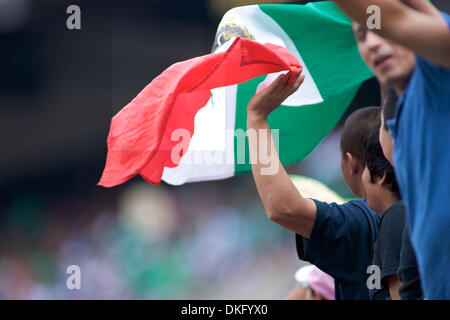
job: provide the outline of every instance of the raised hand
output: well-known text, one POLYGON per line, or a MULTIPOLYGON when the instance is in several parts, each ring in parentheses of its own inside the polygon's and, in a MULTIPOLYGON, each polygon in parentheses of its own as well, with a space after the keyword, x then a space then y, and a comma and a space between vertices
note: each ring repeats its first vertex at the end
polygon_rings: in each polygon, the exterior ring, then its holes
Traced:
POLYGON ((256 93, 256 94, 250 101, 247 108, 247 112, 248 116, 260 119, 266 119, 271 112, 280 106, 283 101, 297 90, 304 81, 305 76, 299 73, 290 80, 291 72, 281 75, 268 86, 256 93))

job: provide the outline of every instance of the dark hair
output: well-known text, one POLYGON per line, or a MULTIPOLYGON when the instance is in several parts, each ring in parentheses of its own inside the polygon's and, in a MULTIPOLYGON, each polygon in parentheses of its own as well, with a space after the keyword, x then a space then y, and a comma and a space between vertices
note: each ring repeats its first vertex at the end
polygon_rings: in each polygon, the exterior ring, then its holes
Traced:
POLYGON ((371 128, 380 123, 380 107, 365 107, 355 111, 346 119, 341 137, 341 142, 340 144, 342 156, 344 156, 348 152, 356 158, 362 166, 365 166, 365 143, 368 134, 371 128))
POLYGON ((384 129, 387 130, 386 121, 387 120, 394 118, 396 109, 396 106, 399 98, 396 92, 393 88, 388 88, 386 91, 386 95, 382 106, 382 110, 384 121, 384 129))
POLYGON ((376 125, 378 126, 373 127, 369 133, 365 144, 366 150, 366 165, 369 171, 370 175, 371 182, 374 183, 376 178, 382 178, 385 173, 386 176, 385 181, 390 191, 396 194, 397 197, 400 198, 400 194, 397 182, 395 176, 394 169, 390 163, 385 157, 381 146, 379 140, 379 135, 380 125, 376 125))

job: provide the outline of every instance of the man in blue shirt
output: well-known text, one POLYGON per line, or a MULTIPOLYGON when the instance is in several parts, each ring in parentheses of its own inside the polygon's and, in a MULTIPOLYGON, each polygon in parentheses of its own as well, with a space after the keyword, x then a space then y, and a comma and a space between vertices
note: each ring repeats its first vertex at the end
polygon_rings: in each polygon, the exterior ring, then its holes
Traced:
MULTIPOLYGON (((290 95, 297 90, 305 77, 299 74, 289 83, 290 74, 285 74, 278 77, 271 85, 255 95, 247 106, 247 130, 256 130, 256 139, 249 139, 249 145, 253 176, 260 196, 269 218, 283 227, 297 233, 297 248, 299 257, 312 263, 335 279, 335 299, 370 299, 366 282, 368 277, 367 270, 373 259, 373 245, 376 238, 380 215, 368 208, 366 200, 353 201, 340 205, 335 203, 331 204, 303 197, 296 188, 281 164, 274 145, 266 117, 290 95), (257 150, 261 140, 268 144, 267 147, 270 151, 270 164, 277 163, 279 169, 275 174, 265 175, 261 170, 264 166, 259 160, 257 150)), ((380 108, 368 107, 356 111, 346 121, 341 139, 341 169, 347 184, 354 194, 364 199, 366 195, 362 180, 362 174, 365 167, 365 152, 364 143, 370 129, 380 122, 380 108)))
POLYGON ((393 87, 401 97, 393 121, 388 123, 394 138, 394 160, 398 182, 406 207, 412 243, 416 252, 425 299, 450 299, 450 276, 448 272, 450 264, 450 65, 450 18, 446 13, 441 13, 426 0, 332 0, 352 19, 355 36, 361 56, 373 71, 382 85, 393 87), (368 8, 377 5, 381 13, 381 29, 367 30, 368 8))

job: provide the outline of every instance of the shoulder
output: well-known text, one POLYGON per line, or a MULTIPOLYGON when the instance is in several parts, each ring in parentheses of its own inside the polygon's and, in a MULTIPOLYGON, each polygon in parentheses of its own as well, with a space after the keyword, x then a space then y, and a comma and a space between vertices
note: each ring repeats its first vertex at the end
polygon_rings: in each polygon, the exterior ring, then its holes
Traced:
MULTIPOLYGON (((446 68, 439 65, 421 56, 416 54, 415 56, 416 58, 417 66, 416 71, 419 71, 425 75, 425 76, 430 75, 442 74, 444 76, 449 74, 450 72, 450 68, 446 68)), ((449 30, 448 30, 450 33, 450 17, 447 13, 440 11, 441 15, 447 24, 449 30)))
POLYGON ((379 235, 381 238, 389 236, 390 237, 394 236, 398 238, 400 242, 402 237, 404 227, 405 217, 405 207, 403 201, 399 201, 393 205, 388 209, 386 211, 382 216, 380 223, 379 230, 379 235))
MULTIPOLYGON (((450 71, 450 69, 448 68, 442 67, 435 63, 421 56, 416 54, 416 58, 417 64, 420 69, 429 68, 433 69, 440 72, 450 71)), ((443 19, 446 23, 448 28, 449 33, 450 31, 450 16, 446 13, 441 11, 440 13, 443 19)))
POLYGON ((345 204, 351 206, 355 206, 359 208, 360 208, 360 210, 371 213, 377 213, 369 207, 366 200, 353 200, 348 202, 345 204))
MULTIPOLYGON (((440 66, 437 64, 421 56, 416 54, 415 56, 416 58, 417 66, 420 71, 428 71, 428 73, 437 73, 446 74, 450 72, 450 69, 440 66)), ((447 24, 449 30, 448 30, 450 33, 450 17, 447 13, 440 11, 441 15, 447 24)), ((426 72, 425 75, 427 74, 426 72)))
POLYGON ((399 201, 386 210, 381 219, 382 219, 383 223, 387 221, 399 221, 404 222, 405 210, 405 206, 403 202, 404 201, 399 201))
POLYGON ((352 229, 360 229, 361 226, 369 224, 371 227, 376 228, 380 220, 380 214, 369 208, 365 200, 354 200, 343 204, 329 203, 313 200, 316 202, 317 210, 316 222, 323 223, 341 223, 346 225, 352 229))
POLYGON ((355 200, 347 203, 348 206, 354 207, 358 208, 361 212, 363 212, 366 217, 370 220, 377 223, 380 221, 381 216, 380 214, 369 207, 366 200, 355 200))
POLYGON ((312 200, 316 203, 317 211, 323 211, 321 212, 327 211, 331 212, 335 211, 338 212, 351 214, 354 213, 358 213, 373 214, 376 212, 369 208, 365 200, 353 200, 342 204, 332 203, 323 202, 318 200, 312 200))
POLYGON ((450 69, 439 65, 432 61, 417 54, 415 54, 415 57, 417 66, 414 72, 414 73, 418 75, 419 74, 425 78, 429 79, 429 78, 433 79, 433 77, 438 77, 441 79, 446 79, 450 77, 450 69))

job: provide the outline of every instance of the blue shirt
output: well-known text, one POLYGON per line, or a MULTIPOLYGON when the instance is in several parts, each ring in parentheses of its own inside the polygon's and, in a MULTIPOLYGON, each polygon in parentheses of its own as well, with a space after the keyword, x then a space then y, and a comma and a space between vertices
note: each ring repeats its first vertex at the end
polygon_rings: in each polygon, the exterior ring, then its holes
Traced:
MULTIPOLYGON (((405 203, 411 235, 411 240, 416 253, 425 299, 450 299, 450 70, 442 67, 416 54, 416 68, 403 95, 399 101, 396 111, 395 119, 392 124, 392 132, 394 139, 394 159, 397 178, 403 199, 405 203)), ((450 18, 447 14, 441 13, 448 23, 450 29, 450 18)))
POLYGON ((296 234, 297 250, 299 258, 310 262, 335 279, 335 300, 366 300, 370 299, 366 281, 368 277, 367 267, 372 264, 373 252, 373 246, 377 236, 378 227, 381 215, 370 209, 365 200, 358 200, 339 205, 334 203, 330 204, 315 200, 317 208, 316 219, 309 240, 296 234))

